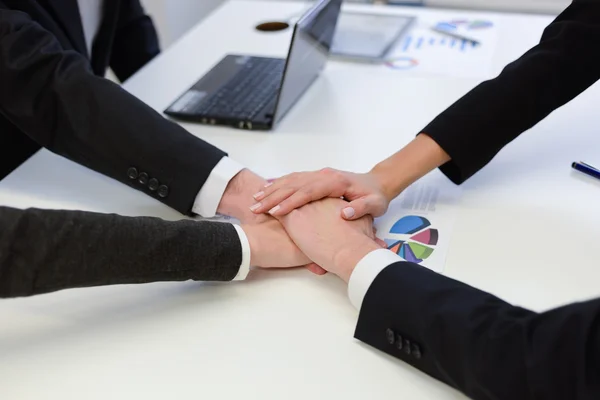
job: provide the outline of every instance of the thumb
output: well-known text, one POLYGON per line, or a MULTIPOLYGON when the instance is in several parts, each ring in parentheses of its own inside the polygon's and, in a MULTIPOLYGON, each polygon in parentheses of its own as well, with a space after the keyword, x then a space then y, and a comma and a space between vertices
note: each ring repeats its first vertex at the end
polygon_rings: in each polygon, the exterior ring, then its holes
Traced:
POLYGON ((347 220, 353 220, 358 219, 368 214, 372 214, 374 210, 371 204, 369 197, 362 197, 351 202, 344 208, 342 210, 342 217, 347 220))

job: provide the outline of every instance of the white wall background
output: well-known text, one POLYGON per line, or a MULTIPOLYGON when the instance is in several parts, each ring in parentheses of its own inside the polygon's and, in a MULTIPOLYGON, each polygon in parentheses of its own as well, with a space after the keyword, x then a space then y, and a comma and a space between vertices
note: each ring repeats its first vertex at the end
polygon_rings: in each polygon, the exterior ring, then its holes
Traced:
POLYGON ((426 4, 436 7, 469 8, 474 9, 482 9, 504 11, 529 12, 546 13, 557 14, 570 4, 572 0, 425 0, 426 4))
POLYGON ((142 3, 145 8, 147 13, 151 15, 157 27, 162 49, 166 48, 221 4, 225 0, 142 0, 142 3))

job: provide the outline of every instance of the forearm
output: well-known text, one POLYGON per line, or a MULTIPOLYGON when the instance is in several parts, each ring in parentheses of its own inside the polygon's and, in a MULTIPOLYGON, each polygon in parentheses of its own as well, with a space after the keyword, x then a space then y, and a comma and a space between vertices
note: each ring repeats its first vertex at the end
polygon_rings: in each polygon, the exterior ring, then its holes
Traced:
POLYGON ((169 121, 117 85, 107 80, 94 76, 87 61, 78 53, 63 50, 53 35, 31 20, 26 14, 0 8, 0 109, 3 115, 23 132, 50 150, 144 192, 183 213, 190 214, 196 196, 213 168, 226 153, 193 136, 177 125, 169 121), (136 173, 128 173, 132 167, 136 173))
POLYGON ((252 195, 261 190, 267 182, 266 180, 255 173, 247 169, 243 169, 227 182, 226 188, 219 202, 217 210, 218 213, 231 216, 246 224, 263 222, 273 218, 266 215, 253 213, 250 208, 252 204, 252 195))
POLYGON ((103 285, 192 280, 228 281, 234 278, 242 263, 242 252, 239 238, 233 226, 228 224, 192 221, 169 222, 154 218, 141 217, 135 218, 75 211, 19 210, 0 207, 0 297, 28 296, 62 289, 103 285))
POLYGON ((405 189, 413 183, 434 169, 442 165, 450 160, 449 155, 433 140, 425 134, 420 134, 405 147, 387 159, 381 162, 374 167, 371 172, 380 183, 386 197, 390 201, 396 197, 405 189))
POLYGON ((484 166, 506 145, 522 133, 532 127, 551 113, 580 94, 600 78, 600 58, 593 53, 600 45, 600 2, 588 0, 575 0, 545 31, 540 43, 517 60, 506 67, 499 76, 478 86, 442 113, 422 131, 435 140, 449 155, 452 161, 442 166, 442 170, 454 183, 462 183, 484 166))
POLYGON ((415 264, 401 262, 389 266, 379 273, 369 288, 360 308, 360 316, 355 335, 359 339, 393 356, 401 359, 428 374, 455 387, 473 399, 482 400, 511 399, 587 399, 598 398, 600 391, 596 379, 600 371, 600 300, 571 305, 539 314, 509 304, 488 293, 435 273, 415 264))

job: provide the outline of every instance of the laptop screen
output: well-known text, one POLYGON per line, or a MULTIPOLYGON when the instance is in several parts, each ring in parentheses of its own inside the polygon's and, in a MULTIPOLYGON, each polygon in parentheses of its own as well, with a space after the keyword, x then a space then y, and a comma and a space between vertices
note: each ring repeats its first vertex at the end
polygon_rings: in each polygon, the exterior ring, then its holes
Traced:
POLYGON ((305 13, 296 24, 292 40, 277 104, 274 121, 277 122, 281 119, 316 78, 325 65, 330 51, 340 11, 342 0, 321 0, 305 13))

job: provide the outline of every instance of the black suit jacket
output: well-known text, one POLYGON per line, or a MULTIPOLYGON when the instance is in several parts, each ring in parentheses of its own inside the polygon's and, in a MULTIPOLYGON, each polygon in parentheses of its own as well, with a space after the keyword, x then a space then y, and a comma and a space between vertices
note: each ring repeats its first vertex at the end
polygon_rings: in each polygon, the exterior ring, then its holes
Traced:
POLYGON ((65 289, 105 285, 144 283, 160 281, 181 281, 185 280, 226 281, 233 279, 239 270, 242 260, 242 250, 238 235, 233 225, 215 222, 182 221, 172 222, 146 217, 135 218, 78 211, 22 210, 0 207, 0 298, 27 296, 65 289))
POLYGON ((93 45, 93 59, 88 56, 76 0, 0 0, 0 177, 9 172, 41 146, 153 196, 183 213, 189 214, 195 198, 214 167, 226 153, 193 136, 177 125, 169 121, 115 84, 99 76, 110 65, 120 79, 125 79, 159 52, 154 27, 137 0, 106 0, 100 31, 93 45))
MULTIPOLYGON (((413 264, 399 263, 383 270, 369 289, 363 302, 355 335, 359 339, 389 354, 401 359, 478 400, 580 400, 600 400, 600 299, 569 305, 539 314, 507 303, 496 297, 413 264)), ((577 0, 546 29, 539 45, 508 66, 499 77, 480 85, 439 116, 424 130, 451 155, 452 161, 442 167, 442 171, 455 182, 462 182, 488 163, 501 148, 554 110, 572 99, 600 78, 600 1, 577 0)))

